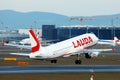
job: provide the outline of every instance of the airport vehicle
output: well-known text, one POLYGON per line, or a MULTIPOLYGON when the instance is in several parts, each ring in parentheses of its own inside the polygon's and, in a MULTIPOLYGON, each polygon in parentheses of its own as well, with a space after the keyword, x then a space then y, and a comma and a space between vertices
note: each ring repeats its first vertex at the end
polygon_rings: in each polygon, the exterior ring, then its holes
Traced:
POLYGON ((68 57, 72 55, 78 55, 78 59, 76 60, 75 61, 76 64, 81 64, 81 60, 79 58, 80 54, 85 54, 85 57, 88 58, 94 57, 98 56, 99 53, 103 51, 109 51, 112 49, 89 49, 90 47, 95 45, 95 43, 96 45, 99 39, 92 33, 87 33, 73 38, 63 41, 57 43, 49 46, 43 47, 42 47, 40 42, 33 31, 34 30, 29 30, 29 34, 31 42, 31 48, 32 46, 31 51, 33 51, 29 54, 23 53, 12 53, 10 54, 18 55, 27 56, 33 59, 48 60, 52 61, 50 62, 52 63, 56 63, 58 58, 61 57, 68 57))

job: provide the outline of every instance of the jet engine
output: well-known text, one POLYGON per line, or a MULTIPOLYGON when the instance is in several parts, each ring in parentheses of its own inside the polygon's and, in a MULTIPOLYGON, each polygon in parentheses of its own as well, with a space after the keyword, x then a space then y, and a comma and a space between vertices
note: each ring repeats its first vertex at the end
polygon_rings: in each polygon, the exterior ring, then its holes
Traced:
POLYGON ((99 53, 100 52, 94 52, 90 53, 85 53, 85 58, 89 59, 93 58, 98 57, 99 53))

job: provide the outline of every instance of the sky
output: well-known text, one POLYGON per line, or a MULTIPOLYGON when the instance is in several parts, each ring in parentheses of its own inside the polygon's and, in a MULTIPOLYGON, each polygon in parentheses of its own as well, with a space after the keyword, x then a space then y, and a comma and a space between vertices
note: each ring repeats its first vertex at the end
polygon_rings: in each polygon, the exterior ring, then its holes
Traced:
POLYGON ((120 13, 120 0, 0 0, 0 10, 13 10, 23 12, 39 11, 42 12, 48 12, 60 14, 68 16, 90 16, 103 15, 107 15, 116 14, 120 13))

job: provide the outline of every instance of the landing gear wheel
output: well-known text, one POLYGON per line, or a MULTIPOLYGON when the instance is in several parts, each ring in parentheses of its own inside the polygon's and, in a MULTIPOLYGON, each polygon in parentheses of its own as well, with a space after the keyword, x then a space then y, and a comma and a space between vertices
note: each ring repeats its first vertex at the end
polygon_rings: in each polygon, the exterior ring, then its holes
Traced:
POLYGON ((82 61, 80 60, 75 60, 75 64, 81 64, 82 61))
POLYGON ((80 54, 78 54, 77 57, 79 59, 75 60, 75 64, 81 64, 82 61, 80 59, 80 54))
POLYGON ((51 63, 57 63, 57 60, 51 60, 51 63))

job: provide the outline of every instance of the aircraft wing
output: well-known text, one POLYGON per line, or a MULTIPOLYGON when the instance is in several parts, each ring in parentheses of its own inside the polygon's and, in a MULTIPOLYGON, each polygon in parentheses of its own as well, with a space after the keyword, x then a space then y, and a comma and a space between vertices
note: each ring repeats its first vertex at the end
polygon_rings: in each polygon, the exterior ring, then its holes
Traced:
POLYGON ((29 56, 29 53, 11 53, 9 54, 16 55, 25 56, 29 56))
POLYGON ((82 54, 89 53, 87 54, 94 55, 92 54, 97 55, 102 52, 112 51, 114 49, 84 49, 78 52, 70 52, 66 54, 65 53, 63 57, 68 57, 72 55, 75 55, 80 54, 78 55, 82 54))
POLYGON ((85 49, 84 52, 89 52, 87 53, 94 52, 101 52, 112 51, 114 49, 85 49))
POLYGON ((112 51, 114 49, 88 49, 84 52, 87 52, 87 54, 85 54, 86 58, 95 57, 96 57, 102 52, 112 51), (88 56, 89 56, 90 57, 88 57, 88 56))

